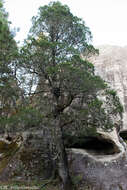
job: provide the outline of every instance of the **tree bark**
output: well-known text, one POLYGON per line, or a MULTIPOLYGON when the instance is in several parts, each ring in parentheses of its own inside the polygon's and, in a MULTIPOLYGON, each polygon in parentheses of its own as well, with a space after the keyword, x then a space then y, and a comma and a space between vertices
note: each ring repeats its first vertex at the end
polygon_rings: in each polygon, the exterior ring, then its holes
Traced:
POLYGON ((64 144, 63 137, 63 133, 62 128, 60 124, 60 116, 57 116, 55 124, 56 133, 55 134, 56 145, 58 156, 58 170, 59 176, 62 182, 62 189, 65 190, 73 190, 73 187, 71 179, 69 172, 69 170, 67 156, 64 144))

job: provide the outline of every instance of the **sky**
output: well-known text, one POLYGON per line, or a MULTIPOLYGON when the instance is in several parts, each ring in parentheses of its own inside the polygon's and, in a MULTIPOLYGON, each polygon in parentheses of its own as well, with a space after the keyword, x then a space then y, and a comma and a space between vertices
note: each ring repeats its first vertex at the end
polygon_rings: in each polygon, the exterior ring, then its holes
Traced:
MULTIPOLYGON (((112 45, 127 46, 127 0, 58 0, 63 4, 64 4, 68 5, 72 13, 77 16, 83 19, 88 27, 89 27, 92 33, 93 37, 93 45, 97 46, 98 45, 107 44, 112 45)), ((39 7, 47 4, 51 1, 49 0, 4 0, 5 3, 4 6, 6 10, 9 14, 9 19, 12 23, 11 27, 13 28, 15 27, 20 29, 16 36, 16 40, 21 42, 22 43, 25 38, 26 38, 28 33, 31 26, 31 20, 32 16, 36 16, 39 7)))

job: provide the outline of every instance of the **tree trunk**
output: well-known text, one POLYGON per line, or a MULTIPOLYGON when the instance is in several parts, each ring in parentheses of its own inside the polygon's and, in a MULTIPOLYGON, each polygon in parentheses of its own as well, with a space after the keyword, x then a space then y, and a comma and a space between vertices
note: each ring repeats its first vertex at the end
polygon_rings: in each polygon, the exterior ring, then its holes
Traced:
POLYGON ((62 182, 62 189, 65 190, 73 190, 73 187, 70 175, 69 174, 69 170, 67 156, 64 144, 63 137, 63 132, 61 127, 60 126, 60 117, 58 116, 55 123, 55 127, 56 131, 55 135, 56 145, 58 156, 58 171, 60 178, 62 182))

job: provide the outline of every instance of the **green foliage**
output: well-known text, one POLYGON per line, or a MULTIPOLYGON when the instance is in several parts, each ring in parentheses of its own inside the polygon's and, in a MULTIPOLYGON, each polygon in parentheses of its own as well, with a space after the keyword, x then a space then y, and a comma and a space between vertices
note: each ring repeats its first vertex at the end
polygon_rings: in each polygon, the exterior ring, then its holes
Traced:
POLYGON ((0 61, 0 89, 1 91, 0 96, 3 102, 2 105, 2 110, 4 114, 1 118, 1 122, 4 126, 7 124, 13 126, 23 121, 23 125, 30 126, 34 126, 40 122, 42 122, 42 116, 47 115, 54 116, 54 112, 61 115, 62 125, 67 122, 68 124, 72 119, 72 123, 71 125, 82 131, 91 131, 95 132, 95 128, 101 127, 107 129, 114 127, 114 117, 118 116, 122 117, 123 109, 115 91, 108 88, 106 83, 98 76, 94 74, 94 65, 88 61, 81 58, 81 53, 87 56, 92 53, 99 53, 90 43, 92 36, 90 31, 83 20, 73 15, 70 11, 69 7, 58 2, 52 2, 48 5, 39 8, 38 16, 32 18, 32 26, 28 38, 21 49, 19 62, 17 66, 17 62, 18 56, 17 47, 12 34, 9 28, 9 24, 7 18, 7 14, 4 9, 1 1, 0 12, 0 22, 1 26, 0 33, 0 44, 1 48, 0 61), (34 85, 38 85, 36 92, 38 94, 36 103, 34 104, 35 108, 22 107, 22 102, 18 108, 16 102, 21 94, 19 91, 17 80, 15 79, 16 75, 15 71, 17 67, 21 69, 21 77, 19 77, 20 82, 28 94, 30 93, 34 85), (14 108, 14 110, 18 109, 17 114, 10 114, 14 108), (102 100, 99 98, 100 94, 106 98, 102 100), (65 112, 66 108, 68 108, 68 112, 65 112), (42 114, 38 114, 41 109, 42 114), (8 118, 8 113, 12 116, 8 118), (72 103, 76 101, 78 103, 72 103))
MULTIPOLYGON (((11 32, 9 28, 9 24, 7 20, 7 14, 3 8, 3 5, 0 9, 0 87, 3 86, 5 86, 7 81, 11 79, 9 78, 12 77, 13 73, 13 71, 11 67, 14 63, 15 59, 16 59, 17 49, 16 43, 13 38, 13 34, 11 32)), ((2 92, 2 89, 1 90, 2 92)))
MULTIPOLYGON (((66 175, 69 181, 69 176, 63 141, 63 135, 65 131, 67 135, 76 133, 76 136, 93 133, 96 135, 96 128, 112 129, 117 119, 119 125, 123 125, 121 121, 123 109, 117 96, 115 91, 109 89, 106 83, 100 77, 95 75, 93 64, 88 61, 81 58, 81 55, 88 56, 99 52, 90 43, 92 39, 92 36, 90 31, 83 20, 73 15, 68 6, 64 5, 57 1, 58 2, 52 2, 45 6, 39 8, 38 16, 32 18, 32 26, 29 35, 20 51, 20 55, 18 55, 17 47, 12 34, 9 28, 9 24, 7 20, 7 15, 3 8, 2 3, 0 6, 0 91, 1 89, 0 96, 2 102, 0 123, 6 128, 8 127, 21 127, 23 130, 30 127, 35 127, 43 124, 48 127, 52 135, 51 143, 55 143, 57 155, 59 156, 59 167, 62 166, 60 174, 61 178, 66 175), (21 76, 18 78, 20 82, 20 86, 26 90, 27 95, 24 99, 24 91, 18 87, 19 82, 17 82, 17 66, 21 76), (31 95, 32 90, 37 85, 33 97, 31 95), (30 102, 32 97, 34 102, 30 102), (61 172, 65 173, 63 176, 61 172)), ((81 179, 78 177, 76 183, 79 183, 81 179)), ((79 142, 82 143, 82 138, 79 142)))
POLYGON ((72 177, 72 181, 75 186, 79 186, 82 181, 83 177, 80 173, 79 175, 73 176, 72 177))
MULTIPOLYGON (((87 45, 88 42, 91 38, 91 33, 88 27, 86 27, 84 21, 77 17, 72 15, 68 6, 64 5, 63 5, 59 2, 51 2, 50 4, 39 8, 39 12, 37 16, 32 18, 33 23, 33 27, 31 28, 31 32, 35 34, 34 35, 38 36, 42 33, 46 33, 48 39, 51 43, 53 45, 57 46, 61 48, 66 47, 68 51, 64 52, 64 53, 69 54, 71 50, 78 50, 84 51, 84 49, 88 44, 87 45)), ((63 55, 63 50, 61 52, 63 55)))
POLYGON ((121 103, 120 104, 120 100, 118 96, 117 95, 116 91, 115 91, 111 89, 107 89, 106 93, 108 96, 107 95, 107 100, 111 99, 112 101, 112 106, 115 108, 110 112, 115 114, 116 113, 117 114, 118 112, 121 118, 122 118, 122 114, 124 110, 123 111, 123 107, 121 103))
POLYGON ((10 113, 16 108, 16 102, 19 97, 19 94, 22 95, 20 90, 20 94, 18 84, 16 77, 16 68, 18 51, 16 43, 12 32, 10 29, 8 19, 8 15, 4 9, 3 7, 3 3, 4 2, 0 1, 0 126, 1 126, 5 127, 6 123, 6 118, 8 118, 10 113))
POLYGON ((48 112, 43 115, 49 114, 52 117, 60 114, 62 123, 61 125, 71 122, 71 125, 75 128, 84 131, 95 131, 94 129, 98 128, 111 129, 114 125, 115 117, 119 117, 118 121, 121 121, 123 110, 119 99, 114 91, 108 88, 107 84, 98 76, 94 75, 94 68, 93 64, 81 58, 81 53, 86 56, 94 53, 98 53, 90 43, 92 36, 89 29, 82 20, 71 13, 69 8, 65 5, 63 5, 59 2, 51 2, 50 4, 39 8, 38 16, 32 18, 32 25, 29 36, 21 50, 21 60, 20 58, 21 65, 26 71, 28 73, 37 78, 37 89, 35 93, 37 93, 38 100, 35 105, 43 112, 48 112), (42 92, 39 96, 38 92, 42 92), (44 96, 46 92, 48 96, 44 96), (68 108, 68 112, 64 111, 68 108))
POLYGON ((11 109, 7 112, 9 113, 9 117, 7 113, 5 116, 5 114, 0 117, 0 126, 4 128, 8 131, 21 131, 28 130, 29 128, 38 126, 38 128, 41 122, 42 124, 43 115, 36 109, 30 106, 25 105, 23 106, 22 107, 21 105, 16 107, 16 111, 12 106, 11 109), (6 129, 6 126, 8 126, 10 127, 6 129))
POLYGON ((77 17, 72 15, 69 8, 65 5, 63 5, 59 2, 51 2, 50 4, 39 8, 39 11, 37 16, 32 18, 32 21, 33 25, 30 31, 31 31, 30 35, 34 38, 33 40, 38 38, 36 45, 38 48, 45 49, 47 53, 43 52, 43 53, 41 51, 41 58, 43 54, 47 59, 43 58, 43 62, 44 64, 44 59, 47 62, 52 62, 52 66, 57 63, 68 60, 72 55, 74 55, 78 54, 87 50, 91 51, 91 50, 93 46, 89 44, 92 38, 91 33, 89 29, 85 24, 83 20, 77 17), (46 37, 44 37, 44 34, 46 34, 46 37))

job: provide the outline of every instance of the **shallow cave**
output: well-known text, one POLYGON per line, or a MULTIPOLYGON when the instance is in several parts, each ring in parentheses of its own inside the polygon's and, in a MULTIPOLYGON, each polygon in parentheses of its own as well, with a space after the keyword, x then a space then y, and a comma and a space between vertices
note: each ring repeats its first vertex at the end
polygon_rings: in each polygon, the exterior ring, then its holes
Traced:
POLYGON ((71 139, 69 139, 68 143, 66 142, 65 144, 66 148, 70 148, 83 149, 87 151, 88 153, 102 155, 111 155, 116 153, 120 153, 119 152, 117 148, 110 139, 110 141, 104 139, 100 139, 96 137, 86 137, 82 138, 78 137, 74 137, 71 139), (69 142, 70 140, 70 144, 69 142))
POLYGON ((120 131, 119 136, 122 137, 123 140, 126 141, 127 141, 127 131, 125 129, 124 131, 120 131))

